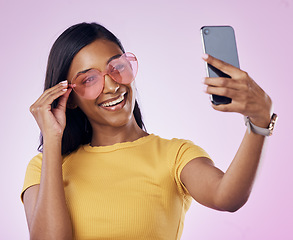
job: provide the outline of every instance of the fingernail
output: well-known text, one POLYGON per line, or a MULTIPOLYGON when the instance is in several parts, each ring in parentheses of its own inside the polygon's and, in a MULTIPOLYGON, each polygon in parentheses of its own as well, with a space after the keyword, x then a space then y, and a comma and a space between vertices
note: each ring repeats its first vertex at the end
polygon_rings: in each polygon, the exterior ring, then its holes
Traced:
POLYGON ((66 86, 68 83, 68 81, 66 79, 65 81, 61 81, 59 84, 66 86))
POLYGON ((69 89, 66 88, 64 89, 61 90, 65 92, 69 89))
POLYGON ((206 60, 208 59, 208 54, 203 54, 202 57, 205 61, 206 60))

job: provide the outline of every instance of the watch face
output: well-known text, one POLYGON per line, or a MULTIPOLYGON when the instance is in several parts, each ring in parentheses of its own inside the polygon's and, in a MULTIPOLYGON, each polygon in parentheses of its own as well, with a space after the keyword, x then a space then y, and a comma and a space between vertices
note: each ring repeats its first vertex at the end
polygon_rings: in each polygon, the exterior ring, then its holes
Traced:
POLYGON ((270 131, 270 135, 272 135, 275 124, 278 118, 277 114, 273 113, 272 118, 271 116, 271 121, 269 125, 269 128, 268 128, 270 131))

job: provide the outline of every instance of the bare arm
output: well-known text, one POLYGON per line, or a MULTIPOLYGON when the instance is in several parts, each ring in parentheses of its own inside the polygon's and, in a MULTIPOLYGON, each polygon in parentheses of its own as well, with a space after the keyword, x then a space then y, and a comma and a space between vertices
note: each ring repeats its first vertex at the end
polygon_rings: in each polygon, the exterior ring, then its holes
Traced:
POLYGON ((24 194, 24 205, 31 239, 72 239, 72 226, 66 203, 63 183, 62 170, 61 142, 65 124, 65 115, 66 103, 71 89, 64 91, 62 90, 67 88, 67 84, 59 84, 45 91, 39 99, 32 105, 30 109, 36 120, 42 132, 44 141, 43 148, 43 155, 40 185, 33 186, 27 189, 24 194), (56 109, 51 110, 51 102, 61 96, 62 96, 56 109))
MULTIPOLYGON (((181 180, 187 188, 194 199, 207 206, 216 209, 226 211, 235 211, 245 204, 250 194, 259 164, 260 159, 265 137, 252 132, 250 133, 246 132, 241 144, 235 156, 226 173, 216 168, 210 160, 205 158, 197 158, 188 163, 181 172, 181 180)), ((270 118, 271 100, 261 88, 243 71, 209 56, 206 61, 231 76, 231 79, 225 78, 206 78, 205 83, 207 86, 207 93, 227 96, 232 98, 232 104, 213 106, 214 109, 227 112, 237 112, 250 117, 251 121, 257 126, 266 128, 269 124, 270 118)))
POLYGON ((237 210, 245 204, 250 194, 258 167, 264 139, 264 137, 253 133, 246 133, 237 153, 225 174, 213 165, 211 160, 204 158, 198 158, 191 161, 184 167, 181 173, 181 179, 193 198, 205 206, 219 210, 232 212, 237 210))

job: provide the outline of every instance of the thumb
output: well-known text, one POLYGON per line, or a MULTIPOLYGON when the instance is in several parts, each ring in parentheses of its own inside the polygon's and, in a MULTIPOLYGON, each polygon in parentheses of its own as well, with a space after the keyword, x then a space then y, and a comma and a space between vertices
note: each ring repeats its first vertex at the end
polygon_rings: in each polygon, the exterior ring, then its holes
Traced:
POLYGON ((61 96, 58 102, 57 109, 65 111, 66 109, 66 105, 70 94, 72 90, 72 88, 67 88, 69 89, 64 89, 66 90, 65 94, 61 96))

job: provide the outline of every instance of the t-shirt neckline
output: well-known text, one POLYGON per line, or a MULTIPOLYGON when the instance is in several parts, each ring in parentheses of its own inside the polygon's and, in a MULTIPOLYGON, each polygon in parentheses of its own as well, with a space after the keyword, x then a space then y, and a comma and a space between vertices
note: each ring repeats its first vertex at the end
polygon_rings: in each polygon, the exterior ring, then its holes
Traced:
POLYGON ((137 146, 143 144, 148 141, 155 137, 155 135, 154 134, 150 134, 146 136, 144 136, 142 137, 130 142, 115 143, 115 144, 107 146, 90 146, 90 144, 83 145, 82 148, 87 152, 108 152, 120 149, 137 146))

